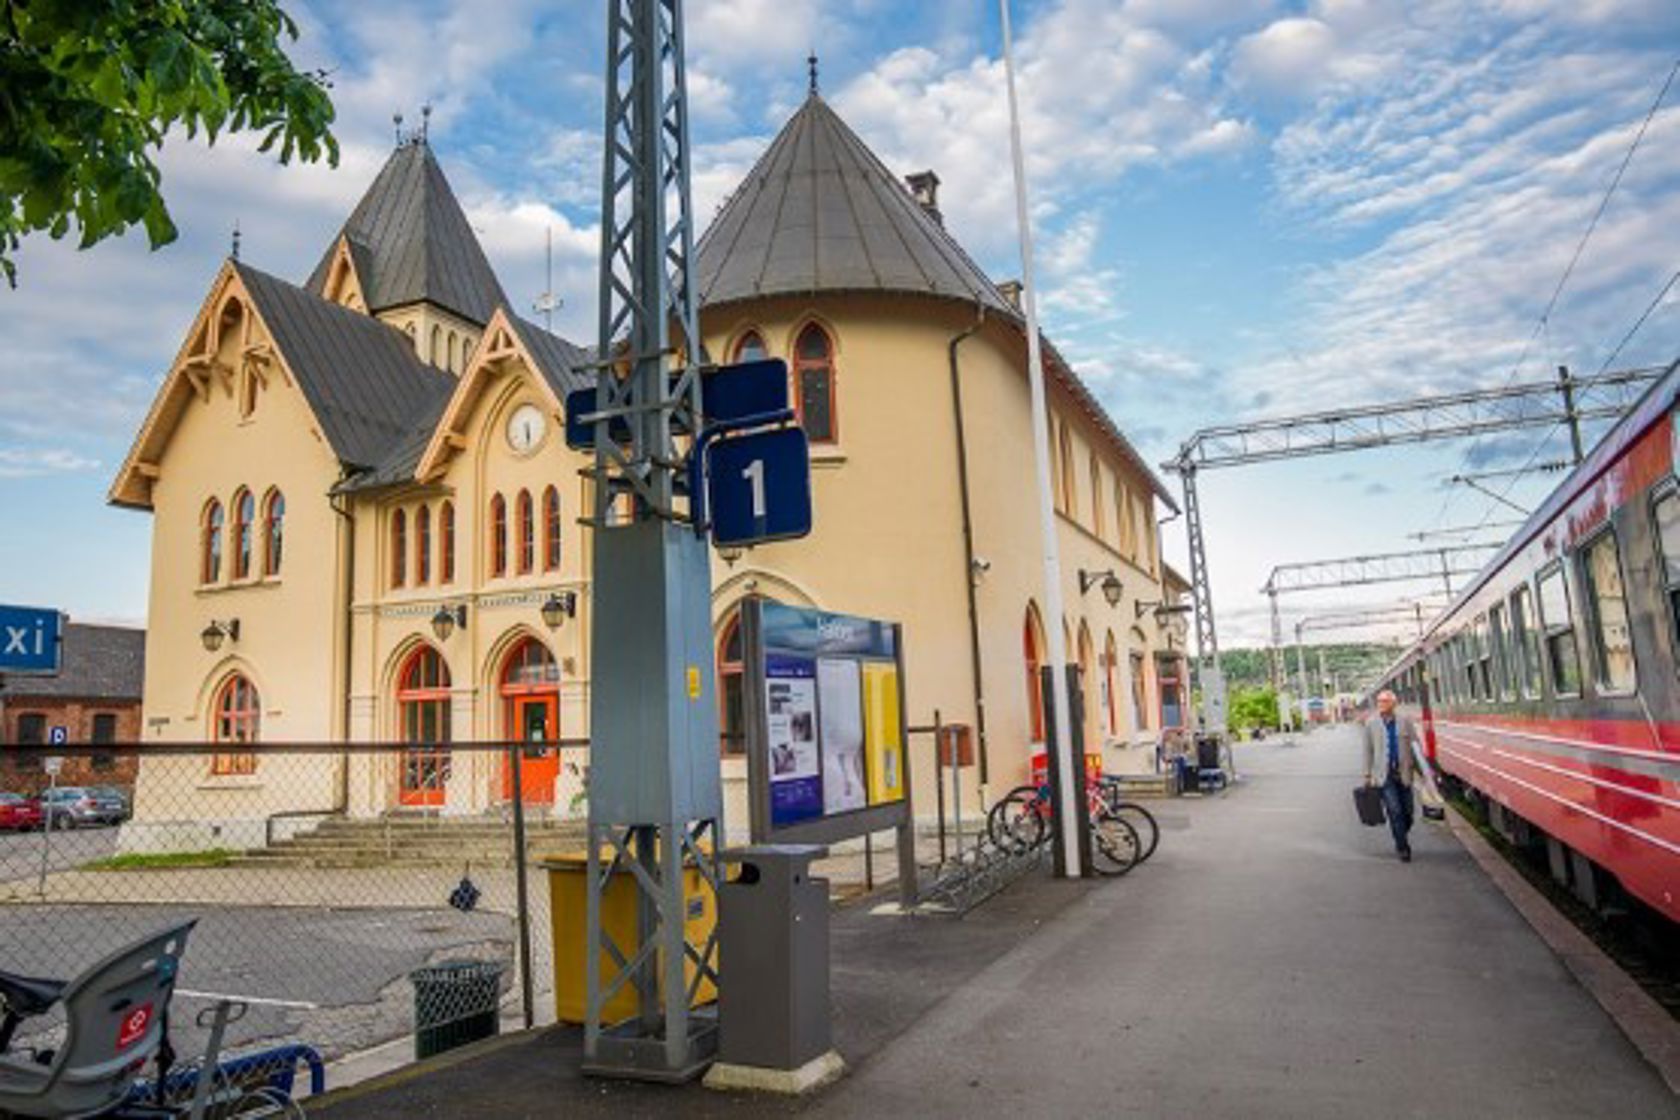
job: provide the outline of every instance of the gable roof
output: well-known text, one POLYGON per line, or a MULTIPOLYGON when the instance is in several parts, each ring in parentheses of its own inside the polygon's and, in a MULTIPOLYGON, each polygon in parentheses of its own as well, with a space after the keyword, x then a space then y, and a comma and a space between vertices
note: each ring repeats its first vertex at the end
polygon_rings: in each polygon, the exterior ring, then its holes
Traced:
MULTIPOLYGON (((952 236, 818 94, 811 93, 721 209, 696 246, 696 281, 703 309, 769 296, 868 292, 922 295, 974 304, 1013 325, 1025 340, 1025 318, 952 236)), ((1042 331, 1047 374, 1062 385, 1085 416, 1173 512, 1179 509, 1170 491, 1042 331)))
POLYGON ((410 338, 401 331, 378 320, 333 303, 243 263, 233 262, 231 266, 243 283, 286 364, 295 377, 337 458, 351 468, 370 468, 380 462, 412 429, 417 416, 449 394, 454 379, 417 358, 410 338))
MULTIPOLYGON (((342 228, 340 236, 347 240, 369 310, 374 312, 426 300, 481 326, 507 298, 427 142, 418 139, 401 144, 391 155, 342 228)), ((305 285, 314 294, 323 295, 338 241, 335 237, 305 285)))
POLYGON ((56 698, 138 702, 143 696, 145 631, 137 628, 69 623, 64 626, 61 653, 61 672, 55 677, 10 676, 4 681, 3 694, 10 701, 32 698, 56 698))

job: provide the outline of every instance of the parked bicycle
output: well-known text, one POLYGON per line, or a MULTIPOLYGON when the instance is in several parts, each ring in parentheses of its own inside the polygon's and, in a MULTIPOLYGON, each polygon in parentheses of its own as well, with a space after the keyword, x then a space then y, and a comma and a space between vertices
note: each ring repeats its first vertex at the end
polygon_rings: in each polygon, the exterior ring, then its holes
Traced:
MULTIPOLYGON (((1152 844, 1147 850, 1138 830, 1127 818, 1126 812, 1116 807, 1115 794, 1101 780, 1087 777, 1084 789, 1091 828, 1093 868, 1100 874, 1111 876, 1124 875, 1154 850, 1152 844)), ((1051 835, 1052 802, 1050 785, 1046 783, 1017 787, 992 806, 988 813, 987 830, 992 843, 1005 850, 1024 853, 1045 844, 1051 835)), ((1153 828, 1153 817, 1148 817, 1148 823, 1153 828)))
POLYGON ((186 943, 196 923, 189 920, 113 952, 71 981, 35 978, 0 971, 0 1114, 27 1117, 204 1118, 303 1116, 291 1093, 299 1067, 308 1069, 312 1094, 324 1090, 324 1068, 319 1054, 305 1045, 287 1045, 224 1059, 220 1053, 224 1029, 244 1011, 239 1000, 220 999, 199 1018, 211 1035, 202 1059, 178 1064, 169 1036, 170 1007, 186 943), (30 1046, 14 1051, 12 1043, 21 1025, 61 1007, 65 1021, 61 1043, 51 1048, 30 1046), (141 1076, 149 1063, 155 1072, 148 1079, 141 1076))

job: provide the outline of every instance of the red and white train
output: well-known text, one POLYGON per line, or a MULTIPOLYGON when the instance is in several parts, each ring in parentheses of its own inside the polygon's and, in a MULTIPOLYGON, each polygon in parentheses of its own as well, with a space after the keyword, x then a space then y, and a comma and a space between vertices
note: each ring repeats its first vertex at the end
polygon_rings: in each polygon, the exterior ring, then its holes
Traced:
POLYGON ((1421 720, 1428 750, 1438 769, 1479 792, 1547 844, 1553 873, 1588 900, 1602 900, 1605 873, 1670 922, 1680 923, 1680 478, 1676 478, 1680 365, 1678 361, 1663 374, 1391 669, 1385 682, 1421 720))

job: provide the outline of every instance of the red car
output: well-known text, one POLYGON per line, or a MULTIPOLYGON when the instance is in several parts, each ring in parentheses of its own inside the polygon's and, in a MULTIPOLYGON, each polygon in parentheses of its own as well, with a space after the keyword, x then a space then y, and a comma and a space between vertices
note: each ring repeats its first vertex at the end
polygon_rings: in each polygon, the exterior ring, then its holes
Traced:
POLYGON ((16 793, 0 793, 0 830, 30 831, 38 829, 42 826, 42 810, 38 801, 16 793))

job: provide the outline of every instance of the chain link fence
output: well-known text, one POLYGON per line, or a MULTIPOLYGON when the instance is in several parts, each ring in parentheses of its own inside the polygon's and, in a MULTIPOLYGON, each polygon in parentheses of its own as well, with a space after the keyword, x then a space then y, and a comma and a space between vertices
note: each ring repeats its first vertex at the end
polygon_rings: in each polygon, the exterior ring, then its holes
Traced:
MULTIPOLYGON (((190 746, 8 748, 0 770, 0 790, 21 794, 0 819, 0 968, 30 976, 70 979, 115 950, 173 924, 197 920, 179 978, 171 1032, 182 1055, 201 1054, 222 1001, 242 1003, 243 1015, 225 1023, 224 1051, 297 1043, 313 1047, 326 1061, 411 1037, 419 1056, 495 1031, 500 1019, 515 1025, 553 1021, 550 894, 538 863, 547 855, 582 851, 586 806, 587 746, 475 743, 416 748, 405 745, 240 745, 234 752, 190 746)), ((22 1047, 50 1047, 63 1030, 62 1012, 25 1021, 15 1040, 22 1047)))

